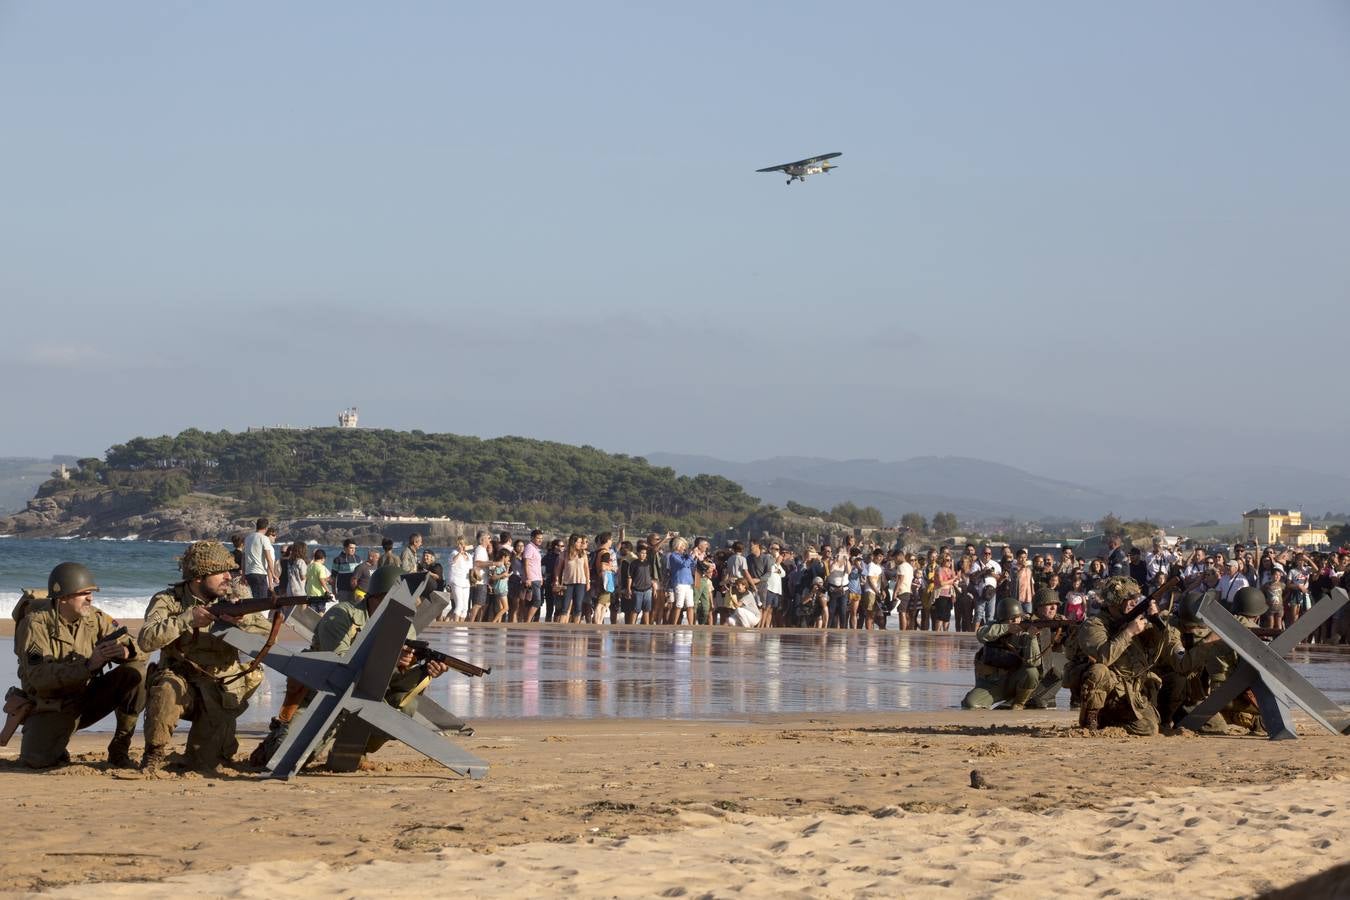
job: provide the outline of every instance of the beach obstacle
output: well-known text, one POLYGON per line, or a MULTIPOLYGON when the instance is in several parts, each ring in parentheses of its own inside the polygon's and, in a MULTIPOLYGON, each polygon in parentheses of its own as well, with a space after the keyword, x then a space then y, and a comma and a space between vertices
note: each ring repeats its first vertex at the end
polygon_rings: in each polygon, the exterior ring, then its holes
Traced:
MULTIPOLYGON (((416 696, 413 717, 434 731, 455 733, 467 737, 475 733, 472 727, 423 693, 416 696)), ((448 599, 443 596, 422 596, 412 622, 413 633, 418 635, 450 605, 448 599)), ((307 642, 311 642, 320 617, 317 612, 307 607, 295 607, 287 617, 287 625, 307 642)))
POLYGON ((1295 740, 1297 735, 1290 717, 1292 708, 1297 706, 1330 732, 1337 734, 1350 734, 1350 715, 1311 684, 1285 660, 1284 656, 1350 601, 1350 594, 1338 586, 1303 615, 1296 622, 1267 644, 1255 635, 1220 604, 1215 596, 1209 596, 1198 606, 1198 615, 1239 657, 1239 662, 1227 679, 1182 721, 1183 726, 1197 731, 1245 690, 1252 689, 1270 740, 1295 740))
MULTIPOLYGON (((417 611, 417 598, 426 587, 425 579, 411 589, 405 579, 389 592, 343 657, 329 652, 298 652, 275 646, 263 658, 263 664, 313 689, 316 694, 290 725, 286 738, 265 765, 271 778, 289 779, 333 736, 327 764, 332 771, 355 771, 371 737, 377 733, 399 741, 458 774, 480 779, 488 772, 488 764, 451 742, 431 726, 387 704, 384 698, 417 611)), ((240 651, 254 658, 262 651, 263 637, 222 624, 213 633, 240 651)))

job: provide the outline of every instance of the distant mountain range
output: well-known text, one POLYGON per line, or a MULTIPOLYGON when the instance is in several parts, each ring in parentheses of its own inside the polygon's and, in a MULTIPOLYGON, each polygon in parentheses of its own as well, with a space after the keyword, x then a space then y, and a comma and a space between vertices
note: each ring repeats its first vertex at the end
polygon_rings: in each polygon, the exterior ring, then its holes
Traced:
POLYGON ((749 462, 733 462, 704 456, 652 453, 644 457, 651 463, 672 468, 679 474, 713 474, 732 479, 763 501, 780 505, 790 500, 825 509, 844 501, 877 507, 889 521, 909 511, 929 516, 938 511, 952 512, 965 521, 1012 517, 1019 520, 1074 519, 1094 521, 1109 511, 1124 518, 1147 518, 1162 524, 1181 525, 1210 520, 1236 522, 1244 510, 1261 505, 1299 507, 1309 516, 1350 510, 1350 478, 1284 466, 1228 465, 1156 476, 1108 479, 1096 488, 1044 477, 1011 466, 965 457, 918 457, 896 462, 861 459, 839 461, 809 457, 777 457, 749 462))

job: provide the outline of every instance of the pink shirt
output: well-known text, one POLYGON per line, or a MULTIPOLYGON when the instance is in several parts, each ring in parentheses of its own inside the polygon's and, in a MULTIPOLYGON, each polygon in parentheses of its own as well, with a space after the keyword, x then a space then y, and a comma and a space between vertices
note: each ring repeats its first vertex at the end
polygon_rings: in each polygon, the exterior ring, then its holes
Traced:
POLYGON ((541 556, 540 549, 531 541, 526 543, 523 553, 525 574, 524 579, 527 583, 538 581, 542 581, 541 556))

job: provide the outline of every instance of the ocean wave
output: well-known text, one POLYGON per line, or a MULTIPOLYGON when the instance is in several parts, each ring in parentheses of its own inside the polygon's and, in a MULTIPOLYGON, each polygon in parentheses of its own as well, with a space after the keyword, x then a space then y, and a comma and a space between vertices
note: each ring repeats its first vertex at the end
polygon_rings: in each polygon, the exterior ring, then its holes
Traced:
MULTIPOLYGON (((114 618, 123 618, 138 619, 143 617, 151 595, 164 588, 160 587, 140 592, 121 591, 109 592, 100 592, 95 595, 94 605, 114 618)), ((15 607, 21 596, 21 592, 13 591, 0 591, 0 617, 10 618, 15 607)))

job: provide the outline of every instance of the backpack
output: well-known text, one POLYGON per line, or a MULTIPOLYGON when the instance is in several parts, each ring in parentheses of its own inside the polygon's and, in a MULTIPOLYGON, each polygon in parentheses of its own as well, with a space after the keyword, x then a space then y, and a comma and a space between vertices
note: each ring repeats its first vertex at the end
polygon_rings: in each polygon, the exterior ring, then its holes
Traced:
POLYGON ((21 588, 21 595, 12 612, 13 620, 17 623, 21 621, 29 611, 38 607, 49 600, 48 592, 44 589, 28 588, 21 588))

